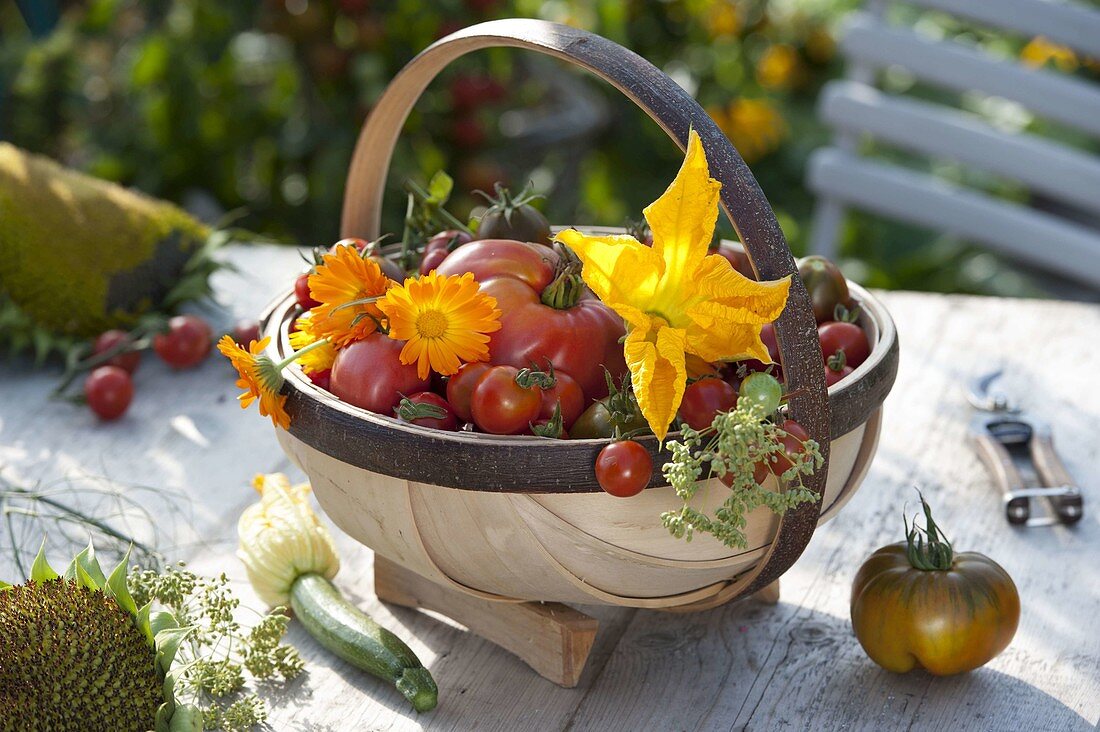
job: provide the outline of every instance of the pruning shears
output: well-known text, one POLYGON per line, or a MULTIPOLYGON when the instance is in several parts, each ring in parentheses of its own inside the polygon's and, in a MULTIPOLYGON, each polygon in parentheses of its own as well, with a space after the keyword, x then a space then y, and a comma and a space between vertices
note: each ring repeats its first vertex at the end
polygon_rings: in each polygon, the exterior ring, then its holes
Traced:
POLYGON ((1007 521, 1012 525, 1030 526, 1073 525, 1083 517, 1083 501, 1081 492, 1055 451, 1050 424, 1025 413, 1010 395, 997 387, 1004 370, 998 369, 975 378, 968 393, 968 400, 976 411, 970 429, 972 441, 1003 495, 1007 521), (1050 509, 1045 515, 1033 515, 1032 502, 1034 498, 1044 498, 1050 509), (1018 461, 1030 464, 1038 485, 1029 484, 1019 466, 1018 461))

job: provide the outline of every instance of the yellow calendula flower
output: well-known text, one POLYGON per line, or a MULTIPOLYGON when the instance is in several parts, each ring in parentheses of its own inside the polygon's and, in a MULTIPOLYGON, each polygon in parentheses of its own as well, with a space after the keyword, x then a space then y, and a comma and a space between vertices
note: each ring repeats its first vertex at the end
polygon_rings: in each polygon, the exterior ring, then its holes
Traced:
POLYGON ((389 321, 389 338, 407 341, 400 354, 400 361, 405 364, 417 363, 419 379, 427 378, 431 369, 442 375, 454 374, 464 362, 484 361, 488 359, 489 334, 500 329, 500 312, 496 307, 496 299, 481 292, 472 274, 442 276, 433 271, 427 275, 390 289, 378 303, 379 308, 389 321))
POLYGON ((306 374, 317 374, 331 369, 336 356, 337 350, 327 339, 321 339, 315 334, 311 317, 307 314, 296 321, 298 330, 289 334, 290 345, 297 351, 305 348, 319 341, 323 341, 323 345, 311 350, 297 360, 306 374))
POLYGON ((327 338, 337 349, 363 338, 378 328, 381 317, 376 301, 393 282, 383 274, 377 263, 364 257, 353 245, 341 245, 322 257, 322 262, 309 277, 310 295, 321 304, 311 309, 312 331, 317 339, 327 338))
POLYGON ((754 163, 777 149, 788 134, 788 127, 780 112, 766 99, 739 99, 724 107, 709 108, 708 112, 734 145, 747 163, 754 163))
POLYGON ((686 386, 688 353, 712 362, 751 358, 769 362, 768 352, 760 338, 761 326, 775 320, 785 307, 790 279, 758 283, 739 274, 721 255, 707 255, 718 213, 720 183, 711 178, 699 135, 691 130, 685 160, 673 184, 643 212, 654 236, 652 249, 628 235, 589 236, 570 229, 555 238, 573 249, 583 263, 582 278, 598 297, 625 319, 629 327, 623 349, 640 409, 657 437, 663 439, 678 409, 686 386))
POLYGON ((1021 60, 1024 64, 1033 68, 1040 68, 1051 62, 1060 70, 1068 73, 1077 69, 1079 64, 1076 54, 1068 47, 1053 43, 1044 37, 1040 36, 1030 41, 1022 50, 1020 56, 1021 60))
POLYGON ((272 606, 288 606, 291 586, 299 576, 312 573, 330 579, 335 576, 341 564, 331 534, 315 513, 310 503, 311 487, 307 484, 292 486, 284 474, 257 475, 252 483, 262 498, 259 502, 248 507, 238 521, 239 546, 238 555, 244 563, 250 582, 261 599, 272 606))
POLYGON ((797 86, 803 80, 803 73, 802 64, 797 51, 791 46, 787 44, 775 44, 767 48, 759 60, 756 67, 756 79, 765 89, 784 90, 797 86))
POLYGON ((242 409, 249 407, 254 401, 259 400, 259 410, 261 415, 271 417, 273 423, 285 429, 290 425, 290 418, 285 410, 286 396, 279 393, 284 382, 280 367, 262 353, 270 341, 270 336, 258 341, 252 341, 247 351, 238 345, 230 335, 224 335, 218 344, 218 350, 229 359, 239 375, 236 385, 246 391, 238 397, 242 409))

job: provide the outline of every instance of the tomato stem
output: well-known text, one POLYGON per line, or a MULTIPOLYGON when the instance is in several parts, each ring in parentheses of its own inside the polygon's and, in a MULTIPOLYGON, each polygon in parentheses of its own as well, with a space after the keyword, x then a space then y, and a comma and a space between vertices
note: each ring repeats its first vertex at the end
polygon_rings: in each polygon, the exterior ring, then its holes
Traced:
POLYGON ((932 516, 931 508, 918 490, 927 525, 922 529, 916 525, 916 519, 911 527, 903 515, 903 520, 906 526, 907 556, 911 565, 916 569, 926 571, 944 571, 952 568, 954 555, 952 545, 941 533, 932 516))

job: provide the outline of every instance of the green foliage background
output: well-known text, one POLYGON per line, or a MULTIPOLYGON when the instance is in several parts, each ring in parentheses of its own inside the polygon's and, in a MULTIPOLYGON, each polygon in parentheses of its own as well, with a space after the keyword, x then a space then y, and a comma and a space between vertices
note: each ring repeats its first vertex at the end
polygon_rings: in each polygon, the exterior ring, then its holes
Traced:
MULTIPOLYGON (((588 28, 633 49, 669 73, 706 105, 749 161, 797 253, 805 250, 814 202, 802 183, 807 155, 830 138, 813 113, 819 88, 844 70, 831 41, 856 0, 151 0, 89 0, 62 3, 61 21, 47 37, 34 39, 11 3, 0 8, 0 137, 92 173, 179 202, 200 191, 226 209, 245 208, 243 226, 283 240, 319 245, 336 239, 345 172, 361 122, 389 80, 416 52, 448 32, 485 19, 514 16, 542 17, 588 28)), ((600 99, 607 118, 600 128, 574 130, 559 146, 539 147, 505 130, 511 112, 531 108, 568 116, 571 98, 557 96, 547 79, 567 72, 533 64, 521 54, 502 50, 464 59, 432 85, 407 125, 389 177, 393 184, 446 167, 462 190, 487 189, 499 178, 518 186, 531 179, 551 193, 545 204, 552 221, 619 224, 659 194, 678 165, 680 154, 659 129, 613 90, 587 79, 584 92, 600 99)), ((991 256, 929 233, 851 216, 843 250, 852 275, 873 285, 971 291, 1031 292, 1030 285, 991 256)), ((1013 56, 1027 40, 983 32, 934 15, 920 19, 948 33, 1013 56)), ((389 199, 386 227, 398 230, 403 209, 396 195, 389 199)), ((1025 195, 995 182, 984 182, 1004 194, 1025 195)), ((456 202, 458 209, 473 207, 477 200, 468 196, 456 202)))

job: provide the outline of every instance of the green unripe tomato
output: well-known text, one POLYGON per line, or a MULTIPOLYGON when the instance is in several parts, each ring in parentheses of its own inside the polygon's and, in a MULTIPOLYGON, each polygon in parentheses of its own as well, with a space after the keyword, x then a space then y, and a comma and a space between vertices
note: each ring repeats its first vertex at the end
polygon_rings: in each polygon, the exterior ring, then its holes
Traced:
POLYGON ((783 393, 782 386, 776 378, 765 372, 755 372, 749 374, 741 383, 738 402, 746 399, 761 406, 765 415, 770 415, 778 409, 783 393))

